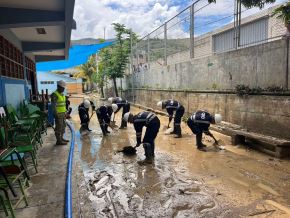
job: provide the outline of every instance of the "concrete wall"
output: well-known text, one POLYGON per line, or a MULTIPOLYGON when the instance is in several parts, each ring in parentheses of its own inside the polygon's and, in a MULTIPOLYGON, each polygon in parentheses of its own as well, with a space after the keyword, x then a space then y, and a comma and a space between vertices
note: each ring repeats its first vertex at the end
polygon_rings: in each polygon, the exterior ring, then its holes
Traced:
MULTIPOLYGON (((287 139, 290 139, 290 96, 269 96, 263 95, 257 96, 239 97, 234 94, 208 93, 196 93, 183 91, 153 90, 135 90, 135 103, 143 105, 160 110, 156 105, 157 102, 162 99, 168 99, 172 98, 181 102, 184 106, 186 110, 186 113, 191 113, 199 109, 205 109, 212 113, 221 113, 224 121, 239 125, 249 130, 254 132, 287 139)), ((124 96, 131 101, 133 100, 132 96, 132 92, 128 90, 125 92, 124 96)))
POLYGON ((14 106, 16 108, 18 108, 19 105, 23 100, 28 98, 29 96, 28 88, 25 80, 15 79, 14 78, 2 77, 0 75, 0 87, 1 93, 0 102, 0 106, 5 106, 6 104, 10 104, 14 106))
MULTIPOLYGON (((241 84, 249 85, 251 88, 257 87, 266 88, 271 86, 282 87, 286 87, 287 82, 285 81, 287 64, 286 56, 286 40, 283 39, 237 50, 209 56, 205 57, 177 63, 173 61, 168 61, 168 66, 160 66, 162 65, 152 63, 148 70, 143 69, 138 73, 133 74, 134 80, 135 87, 169 88, 176 89, 205 90, 211 90, 215 89, 222 90, 229 90, 234 89, 236 85, 241 84)), ((128 81, 132 81, 132 78, 128 78, 128 81)))

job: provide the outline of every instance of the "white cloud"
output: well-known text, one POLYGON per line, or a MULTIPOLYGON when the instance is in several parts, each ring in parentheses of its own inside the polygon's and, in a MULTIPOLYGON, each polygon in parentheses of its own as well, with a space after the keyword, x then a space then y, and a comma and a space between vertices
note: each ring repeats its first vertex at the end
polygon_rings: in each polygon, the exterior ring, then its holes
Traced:
MULTIPOLYGON (((114 23, 119 23, 124 24, 129 28, 130 28, 140 36, 143 36, 155 29, 174 16, 183 8, 185 4, 189 4, 193 1, 159 0, 81 0, 76 0, 74 15, 74 17, 77 23, 77 30, 72 31, 72 39, 76 39, 89 37, 96 38, 103 38, 104 32, 104 28, 106 28, 106 38, 114 38, 114 31, 111 24, 114 23)), ((217 16, 217 19, 233 14, 234 4, 234 0, 217 0, 217 3, 205 7, 195 14, 202 19, 202 23, 212 21, 213 17, 211 16, 217 16)), ((168 38, 177 37, 189 37, 189 32, 185 32, 181 25, 178 25, 168 31, 168 38)), ((255 8, 243 12, 243 17, 255 13, 259 12, 259 9, 255 8)), ((195 6, 195 11, 207 4, 207 0, 203 0, 195 6)), ((277 0, 275 4, 287 1, 285 0, 277 0)), ((273 6, 273 3, 264 7, 267 8, 273 6)))
POLYGON ((77 23, 77 30, 72 31, 72 39, 76 39, 88 37, 99 38, 103 38, 104 28, 106 28, 106 38, 114 38, 114 32, 111 24, 115 22, 124 24, 129 28, 130 28, 140 36, 142 36, 156 28, 164 22, 178 13, 179 7, 177 6, 169 6, 168 1, 164 0, 124 0, 120 1, 114 0, 76 0, 76 4, 74 14, 74 18, 77 23))

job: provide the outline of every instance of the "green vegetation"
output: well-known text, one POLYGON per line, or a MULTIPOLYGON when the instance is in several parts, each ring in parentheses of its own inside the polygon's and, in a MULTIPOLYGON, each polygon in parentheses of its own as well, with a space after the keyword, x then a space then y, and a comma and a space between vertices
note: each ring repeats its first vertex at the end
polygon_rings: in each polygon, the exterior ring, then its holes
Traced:
MULTIPOLYGON (((132 37, 133 42, 137 42, 137 35, 123 25, 121 24, 115 23, 111 25, 113 25, 116 33, 116 39, 115 43, 111 46, 103 49, 99 52, 96 59, 96 55, 92 55, 86 63, 79 66, 79 72, 74 75, 74 77, 79 78, 83 78, 90 86, 92 89, 92 83, 95 83, 100 88, 102 97, 104 97, 104 92, 103 88, 106 83, 107 79, 112 79, 114 84, 114 88, 116 96, 118 96, 118 91, 116 83, 116 78, 123 78, 125 73, 125 69, 129 61, 131 38, 132 37)), ((100 38, 99 41, 101 43, 104 41, 100 38)))
POLYGON ((113 23, 114 29, 116 33, 116 39, 115 43, 111 46, 102 50, 99 55, 100 59, 100 65, 104 68, 99 71, 102 75, 101 78, 105 78, 102 76, 105 76, 113 80, 115 95, 119 97, 118 92, 116 81, 117 78, 123 78, 125 71, 127 65, 129 61, 129 57, 131 50, 130 51, 131 38, 132 36, 132 41, 137 41, 137 35, 123 25, 117 23, 113 23))
POLYGON ((282 87, 272 86, 266 87, 268 88, 263 89, 259 87, 255 88, 250 88, 249 86, 241 84, 240 84, 235 87, 236 94, 241 97, 243 96, 247 96, 253 94, 261 94, 262 92, 279 93, 284 93, 282 92, 287 91, 282 87))
POLYGON ((277 18, 282 20, 287 28, 289 33, 290 31, 290 2, 287 3, 280 6, 274 10, 272 16, 277 16, 277 18))
POLYGON ((96 57, 97 56, 94 55, 90 56, 88 61, 84 64, 83 64, 76 68, 80 71, 78 73, 74 74, 74 77, 77 78, 83 78, 89 86, 91 91, 92 87, 92 82, 94 82, 94 79, 97 72, 96 61, 96 57))
MULTIPOLYGON (((256 7, 263 8, 265 4, 272 3, 273 3, 277 0, 238 0, 244 7, 249 8, 256 7)), ((216 0, 208 0, 209 3, 216 3, 216 0)))
MULTIPOLYGON (((159 59, 164 59, 165 53, 165 44, 164 39, 154 38, 150 38, 150 61, 156 61, 159 59)), ((166 46, 167 44, 167 56, 180 52, 187 50, 189 50, 190 45, 190 41, 188 37, 183 39, 167 39, 166 46)), ((145 40, 138 42, 138 49, 137 53, 140 54, 148 54, 148 41, 146 38, 145 40)))

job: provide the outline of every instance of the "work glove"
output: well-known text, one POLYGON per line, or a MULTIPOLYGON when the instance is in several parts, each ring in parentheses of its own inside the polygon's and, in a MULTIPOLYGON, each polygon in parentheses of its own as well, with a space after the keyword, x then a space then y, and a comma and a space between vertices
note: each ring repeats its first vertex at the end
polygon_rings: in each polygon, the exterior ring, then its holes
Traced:
POLYGON ((135 147, 138 147, 142 144, 137 143, 135 147))

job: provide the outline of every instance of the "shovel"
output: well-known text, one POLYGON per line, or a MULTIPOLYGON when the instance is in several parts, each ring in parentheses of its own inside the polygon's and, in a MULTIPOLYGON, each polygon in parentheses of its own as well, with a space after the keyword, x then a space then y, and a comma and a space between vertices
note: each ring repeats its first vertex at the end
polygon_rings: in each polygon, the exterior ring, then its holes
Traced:
POLYGON ((225 150, 225 146, 220 144, 222 141, 221 140, 217 140, 209 130, 206 134, 211 137, 214 141, 214 144, 213 145, 219 149, 221 150, 225 150))
POLYGON ((119 152, 117 153, 121 152, 125 155, 129 156, 133 156, 135 155, 137 151, 136 148, 138 146, 132 147, 134 146, 126 146, 121 150, 116 151, 119 152))
POLYGON ((166 135, 170 135, 170 134, 173 130, 173 126, 172 128, 168 128, 164 133, 166 135))
POLYGON ((113 119, 114 120, 110 121, 110 126, 114 128, 118 128, 118 126, 116 124, 115 118, 115 114, 114 112, 113 119))

